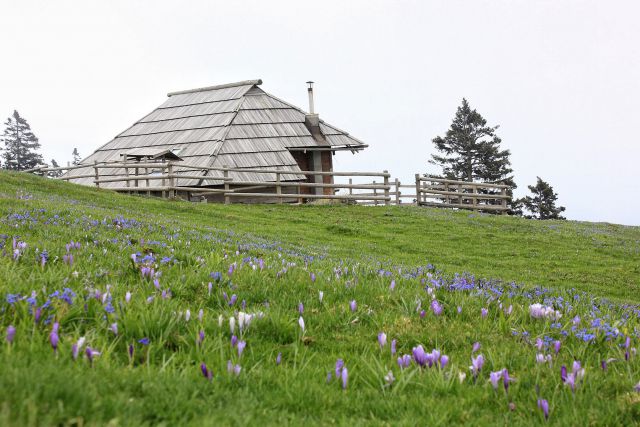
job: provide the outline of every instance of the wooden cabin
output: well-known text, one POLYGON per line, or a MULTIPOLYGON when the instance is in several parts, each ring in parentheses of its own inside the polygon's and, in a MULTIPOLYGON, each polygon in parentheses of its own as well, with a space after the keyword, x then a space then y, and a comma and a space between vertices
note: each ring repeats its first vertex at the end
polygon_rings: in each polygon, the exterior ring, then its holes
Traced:
MULTIPOLYGON (((223 184, 221 171, 209 170, 196 171, 180 166, 185 165, 203 167, 229 167, 239 169, 227 173, 234 182, 255 182, 267 184, 275 182, 275 174, 245 172, 241 169, 282 169, 281 181, 310 181, 332 183, 332 176, 306 177, 301 171, 333 171, 333 155, 339 151, 358 152, 368 146, 342 130, 323 121, 313 110, 313 83, 308 81, 309 113, 260 89, 261 79, 240 82, 169 93, 165 102, 79 163, 87 167, 68 171, 66 176, 71 182, 94 186, 94 179, 90 177, 96 163, 126 161, 131 163, 131 168, 117 167, 100 169, 100 179, 126 177, 140 160, 162 162, 170 160, 175 161, 174 171, 177 175, 177 185, 192 188, 216 188, 223 184)), ((333 189, 303 187, 298 190, 331 193, 333 189)), ((100 184, 104 188, 123 188, 123 181, 100 184)), ((161 185, 160 180, 149 180, 150 190, 161 185)))

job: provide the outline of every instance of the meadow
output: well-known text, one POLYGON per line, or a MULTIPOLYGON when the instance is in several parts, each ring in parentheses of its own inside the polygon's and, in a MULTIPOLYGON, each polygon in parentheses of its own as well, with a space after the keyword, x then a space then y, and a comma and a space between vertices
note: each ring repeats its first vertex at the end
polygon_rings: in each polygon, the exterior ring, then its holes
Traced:
POLYGON ((0 425, 308 425, 503 425, 631 425, 640 422, 640 365, 636 351, 639 335, 640 227, 568 221, 540 221, 415 207, 307 206, 256 206, 197 204, 122 195, 21 174, 0 172, 0 425))

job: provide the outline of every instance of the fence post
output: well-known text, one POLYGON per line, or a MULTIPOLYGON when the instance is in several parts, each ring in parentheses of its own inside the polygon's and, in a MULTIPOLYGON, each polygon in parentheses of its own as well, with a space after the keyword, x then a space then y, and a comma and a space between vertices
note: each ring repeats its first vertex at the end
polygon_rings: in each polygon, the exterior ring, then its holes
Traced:
POLYGON ((145 174, 147 177, 146 182, 147 192, 147 196, 150 196, 150 191, 149 186, 150 188, 150 182, 148 178, 149 174, 148 168, 146 166, 145 169, 145 174))
MULTIPOLYGON (((448 183, 444 183, 444 190, 445 192, 449 192, 449 185, 448 183)), ((447 193, 447 195, 445 195, 445 200, 446 204, 450 204, 450 197, 447 193)))
MULTIPOLYGON (((280 172, 276 172, 276 194, 278 195, 278 199, 277 203, 280 204, 283 202, 281 195, 282 193, 281 182, 281 176, 280 172)), ((280 167, 275 168, 279 171, 280 167)))
POLYGON ((350 200, 352 199, 353 191, 352 187, 351 189, 352 181, 353 181, 352 178, 349 178, 349 185, 350 187, 348 188, 349 196, 350 196, 349 199, 350 200))
POLYGON ((98 164, 97 160, 94 160, 94 169, 95 181, 96 187, 99 187, 99 170, 97 166, 98 164))
POLYGON ((168 196, 170 199, 175 197, 174 177, 173 172, 173 162, 169 160, 168 165, 168 175, 169 183, 168 196))
MULTIPOLYGON (((374 188, 373 191, 374 198, 375 197, 377 197, 377 188, 374 188)), ((378 200, 376 200, 378 199, 374 200, 374 205, 377 206, 378 204, 378 200)), ((376 181, 374 179, 373 183, 374 187, 376 184, 376 181)))
POLYGON ((228 167, 227 165, 223 165, 223 169, 224 187, 225 192, 224 195, 224 203, 226 204, 230 204, 230 198, 227 193, 230 189, 228 178, 229 178, 229 174, 228 167))
POLYGON ((506 188, 502 188, 501 191, 501 195, 503 196, 501 203, 502 206, 504 210, 502 211, 502 215, 507 215, 507 199, 503 197, 505 196, 506 196, 506 188))
POLYGON ((388 170, 384 170, 383 173, 385 174, 384 177, 384 187, 385 185, 384 192, 385 200, 384 204, 389 206, 390 202, 390 198, 389 189, 390 191, 389 182, 389 177, 388 170))
POLYGON ((472 203, 475 211, 476 210, 477 212, 477 185, 473 184, 472 185, 472 203))
POLYGON ((421 179, 419 174, 415 174, 416 197, 416 205, 419 206, 420 204, 421 193, 420 182, 421 179))
POLYGON ((162 198, 166 198, 167 196, 166 188, 165 187, 166 185, 165 170, 168 166, 163 162, 162 167, 161 165, 162 183, 162 198))
POLYGON ((463 192, 462 185, 460 184, 458 184, 458 190, 457 190, 460 195, 458 197, 458 204, 461 205, 463 204, 463 195, 462 197, 463 192))
POLYGON ((400 203, 400 183, 398 179, 399 178, 395 178, 395 189, 396 187, 395 196, 395 201, 396 205, 399 205, 400 203))
MULTIPOLYGON (((129 172, 129 168, 127 164, 127 160, 126 155, 123 162, 124 164, 124 166, 126 178, 126 187, 130 187, 129 172)), ((128 192, 129 194, 131 193, 129 192, 128 192)))

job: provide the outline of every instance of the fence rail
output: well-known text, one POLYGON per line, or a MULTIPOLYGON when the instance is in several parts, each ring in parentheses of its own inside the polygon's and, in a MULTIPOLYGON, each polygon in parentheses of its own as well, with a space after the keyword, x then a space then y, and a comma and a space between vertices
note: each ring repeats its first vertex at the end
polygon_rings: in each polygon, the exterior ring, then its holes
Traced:
POLYGON ((375 172, 339 172, 293 171, 276 168, 262 169, 257 168, 205 167, 178 162, 128 162, 116 161, 52 168, 38 168, 27 171, 45 173, 91 168, 93 172, 74 176, 70 174, 59 178, 65 180, 92 178, 91 182, 97 187, 108 184, 105 188, 120 192, 156 194, 166 197, 206 198, 230 203, 243 198, 272 203, 282 203, 286 201, 338 200, 367 205, 411 205, 497 212, 507 214, 510 196, 506 193, 510 187, 504 184, 467 182, 417 174, 413 183, 403 183, 397 178, 391 181, 389 171, 375 172), (229 176, 234 172, 249 172, 259 174, 269 174, 269 181, 250 180, 238 181, 229 176), (206 180, 220 183, 208 187, 180 185, 180 180, 206 180), (101 175, 102 169, 124 168, 125 174, 121 176, 101 175), (281 179, 287 175, 303 175, 309 177, 308 181, 293 181, 281 179), (221 172, 221 176, 205 176, 210 171, 221 172), (335 182, 335 178, 346 182, 335 182), (119 182, 123 185, 111 185, 119 182))

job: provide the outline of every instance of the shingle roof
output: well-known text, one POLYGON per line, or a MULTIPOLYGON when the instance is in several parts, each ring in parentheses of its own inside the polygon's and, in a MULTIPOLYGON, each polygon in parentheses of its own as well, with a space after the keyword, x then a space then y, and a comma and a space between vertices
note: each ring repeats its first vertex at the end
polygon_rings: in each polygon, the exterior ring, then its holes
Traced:
MULTIPOLYGON (((281 176, 282 181, 304 179, 289 149, 312 149, 320 145, 305 126, 305 111, 281 100, 259 88, 262 80, 251 80, 234 83, 170 93, 165 102, 82 161, 89 167, 69 171, 67 177, 92 174, 92 163, 121 160, 121 154, 142 148, 174 151, 186 164, 207 167, 262 168, 280 168, 293 173, 281 176)), ((356 151, 367 147, 363 142, 320 120, 320 129, 329 145, 328 149, 348 149, 356 151)), ((203 176, 204 180, 188 179, 179 179, 179 186, 215 185, 220 184, 221 172, 211 171, 203 176)), ((274 181, 274 176, 249 172, 230 172, 230 176, 237 181, 274 181)), ((126 174, 123 168, 100 169, 101 176, 116 176, 126 174)), ((82 184, 93 185, 93 178, 78 178, 71 181, 82 184)), ((196 173, 176 166, 176 173, 192 175, 196 173)), ((104 187, 121 187, 123 183, 105 183, 104 187)), ((160 181, 151 181, 150 185, 160 185, 160 181)))

